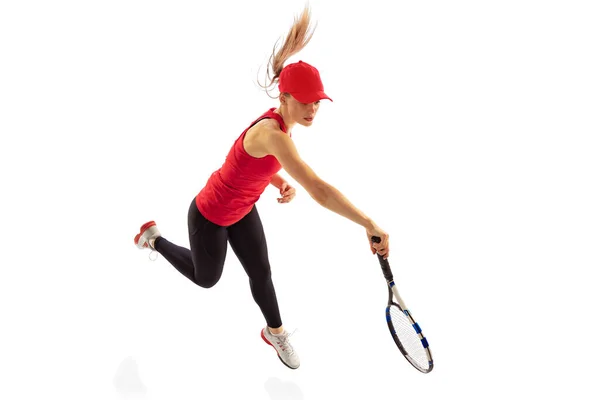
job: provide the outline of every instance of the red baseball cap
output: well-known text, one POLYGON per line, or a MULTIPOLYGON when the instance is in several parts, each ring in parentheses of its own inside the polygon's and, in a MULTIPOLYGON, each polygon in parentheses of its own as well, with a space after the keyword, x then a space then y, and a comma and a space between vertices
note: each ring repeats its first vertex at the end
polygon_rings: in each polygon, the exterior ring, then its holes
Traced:
POLYGON ((280 93, 289 93, 298 101, 304 103, 311 103, 322 99, 326 99, 333 101, 330 97, 325 94, 324 89, 319 72, 314 66, 300 60, 299 62, 290 64, 284 67, 279 77, 279 87, 280 93))

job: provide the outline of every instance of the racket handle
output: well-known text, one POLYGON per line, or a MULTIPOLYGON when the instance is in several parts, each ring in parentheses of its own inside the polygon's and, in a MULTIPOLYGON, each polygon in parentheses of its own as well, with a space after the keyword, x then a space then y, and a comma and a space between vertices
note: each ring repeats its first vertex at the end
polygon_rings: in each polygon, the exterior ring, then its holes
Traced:
MULTIPOLYGON (((384 259, 380 254, 376 253, 378 257, 380 265, 382 269, 384 276, 387 281, 393 281, 393 276, 388 260, 384 259)), ((379 243, 381 242, 381 238, 376 236, 372 236, 371 238, 372 242, 379 243)))

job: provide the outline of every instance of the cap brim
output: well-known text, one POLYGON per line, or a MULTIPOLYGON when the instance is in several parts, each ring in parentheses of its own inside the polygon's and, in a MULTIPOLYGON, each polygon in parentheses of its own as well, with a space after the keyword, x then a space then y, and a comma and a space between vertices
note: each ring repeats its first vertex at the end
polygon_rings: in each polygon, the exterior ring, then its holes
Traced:
POLYGON ((322 92, 306 93, 289 93, 298 101, 304 103, 312 103, 317 101, 326 99, 332 101, 333 103, 333 100, 323 92, 321 91, 322 92))

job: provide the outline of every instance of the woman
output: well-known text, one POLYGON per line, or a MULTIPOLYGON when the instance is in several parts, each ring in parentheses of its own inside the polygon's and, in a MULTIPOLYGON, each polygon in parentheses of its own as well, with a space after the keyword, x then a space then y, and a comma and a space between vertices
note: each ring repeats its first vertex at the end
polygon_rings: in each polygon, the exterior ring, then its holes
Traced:
POLYGON ((261 337, 268 344, 274 347, 281 361, 292 370, 300 366, 299 358, 290 342, 288 333, 283 327, 273 284, 264 231, 255 203, 270 183, 280 190, 279 203, 288 203, 295 197, 296 190, 277 173, 282 168, 294 179, 321 205, 351 220, 365 228, 371 251, 387 258, 389 253, 388 234, 347 200, 336 188, 325 182, 301 159, 291 138, 291 131, 297 124, 307 127, 311 126, 322 99, 332 100, 325 94, 318 69, 302 61, 282 67, 286 60, 303 49, 312 37, 308 30, 310 22, 309 10, 305 9, 301 17, 295 20, 281 49, 270 58, 274 75, 270 83, 279 82, 279 108, 271 108, 246 128, 232 146, 222 167, 212 173, 206 184, 191 202, 188 214, 189 249, 173 244, 161 235, 154 221, 144 224, 133 240, 139 249, 151 248, 163 256, 181 273, 196 284, 204 288, 210 288, 218 282, 222 274, 228 241, 249 277, 253 297, 264 316, 267 325, 261 330, 261 337), (381 243, 372 243, 371 236, 382 237, 381 243))

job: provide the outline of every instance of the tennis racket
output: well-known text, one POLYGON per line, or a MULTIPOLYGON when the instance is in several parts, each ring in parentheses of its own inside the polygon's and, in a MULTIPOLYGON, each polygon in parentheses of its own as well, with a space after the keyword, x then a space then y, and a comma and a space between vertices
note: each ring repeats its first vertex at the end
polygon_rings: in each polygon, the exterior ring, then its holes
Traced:
MULTIPOLYGON (((422 373, 429 373, 433 368, 433 361, 430 350, 429 345, 418 324, 414 319, 400 296, 394 281, 393 275, 388 260, 384 259, 381 255, 377 253, 383 274, 387 282, 389 296, 386 311, 386 316, 387 324, 393 339, 399 349, 409 363, 422 373)), ((372 235, 371 240, 376 243, 380 243, 381 238, 372 235)))

